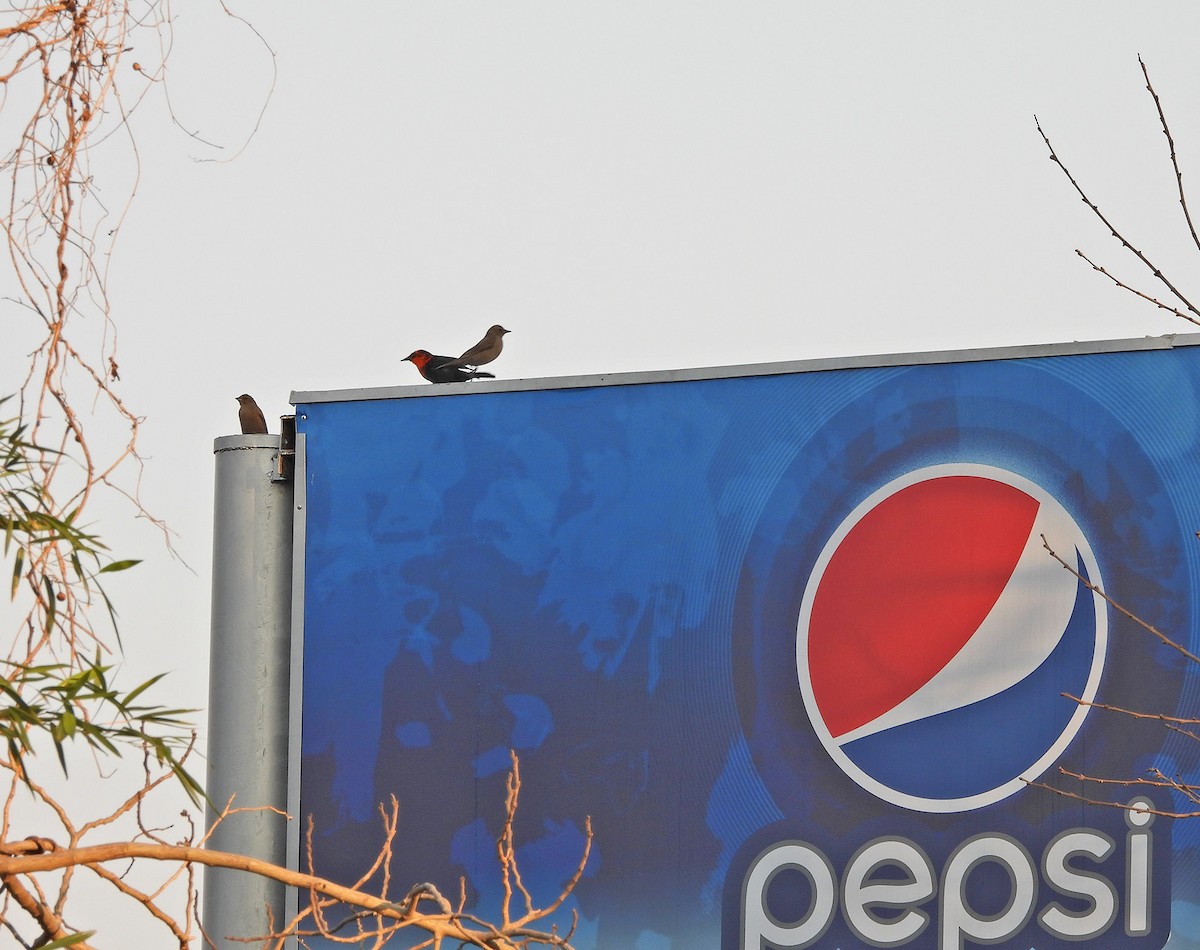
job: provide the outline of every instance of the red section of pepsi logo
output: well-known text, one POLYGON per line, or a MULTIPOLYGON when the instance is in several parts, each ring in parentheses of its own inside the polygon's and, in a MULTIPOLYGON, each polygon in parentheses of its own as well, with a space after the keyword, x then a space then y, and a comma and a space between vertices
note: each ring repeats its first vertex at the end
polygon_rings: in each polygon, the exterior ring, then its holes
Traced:
POLYGON ((997 602, 1028 541, 1040 502, 1016 487, 994 479, 964 475, 951 475, 910 484, 881 501, 855 524, 833 554, 819 582, 813 602, 808 638, 808 661, 815 701, 826 726, 835 739, 875 719, 925 686, 964 646, 997 602))
POLYGON ((913 471, 874 491, 851 512, 828 539, 807 580, 797 625, 796 658, 799 687, 818 738, 841 769, 863 788, 891 802, 920 810, 950 812, 982 807, 1017 792, 1061 755, 1080 729, 1102 673, 1107 640, 1106 608, 1087 583, 1103 583, 1088 541, 1061 503, 1039 486, 1014 473, 975 463, 950 463, 913 471), (1043 537, 1079 574, 1064 571, 1043 547, 1043 537), (1063 697, 1082 697, 1084 705, 1063 697))

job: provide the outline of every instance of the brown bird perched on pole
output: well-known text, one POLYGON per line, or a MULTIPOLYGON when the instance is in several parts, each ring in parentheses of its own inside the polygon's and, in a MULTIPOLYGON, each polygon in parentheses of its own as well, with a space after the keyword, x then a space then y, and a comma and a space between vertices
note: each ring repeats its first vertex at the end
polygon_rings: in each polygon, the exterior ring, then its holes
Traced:
POLYGON ((510 331, 499 325, 492 325, 482 339, 456 359, 451 361, 447 366, 457 367, 462 366, 478 367, 494 361, 500 354, 503 347, 503 336, 510 331))
POLYGON ((264 414, 252 397, 246 393, 236 397, 239 407, 238 415, 242 434, 268 434, 268 429, 264 414))
POLYGON ((494 378, 494 374, 475 370, 469 370, 458 365, 456 360, 447 356, 434 355, 423 349, 418 349, 403 359, 413 362, 423 377, 433 383, 444 383, 461 382, 476 378, 494 378))

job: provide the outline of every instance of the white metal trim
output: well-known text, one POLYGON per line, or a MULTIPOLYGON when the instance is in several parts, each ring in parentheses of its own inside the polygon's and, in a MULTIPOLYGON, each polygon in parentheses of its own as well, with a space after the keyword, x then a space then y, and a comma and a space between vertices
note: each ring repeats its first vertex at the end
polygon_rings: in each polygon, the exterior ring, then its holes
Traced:
POLYGON ((854 356, 716 367, 508 380, 477 380, 461 383, 431 385, 427 384, 321 391, 292 391, 290 398, 292 405, 504 392, 583 388, 791 374, 834 370, 1034 358, 1051 356, 1161 350, 1200 345, 1200 332, 1138 338, 904 353, 854 356))

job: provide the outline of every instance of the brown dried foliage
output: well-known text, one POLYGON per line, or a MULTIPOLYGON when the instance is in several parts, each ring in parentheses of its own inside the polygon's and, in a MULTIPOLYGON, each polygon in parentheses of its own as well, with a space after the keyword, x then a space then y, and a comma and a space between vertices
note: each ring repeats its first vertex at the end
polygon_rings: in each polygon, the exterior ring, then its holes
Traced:
MULTIPOLYGON (((520 950, 540 946, 570 950, 577 914, 564 934, 543 925, 575 891, 588 861, 592 840, 590 820, 586 820, 586 838, 581 858, 552 902, 539 908, 521 882, 513 835, 521 785, 517 755, 513 752, 503 828, 497 843, 504 893, 498 924, 466 911, 466 883, 462 880, 456 907, 431 883, 414 884, 399 901, 390 895, 390 864, 398 826, 399 804, 393 796, 389 808, 379 807, 384 836, 379 851, 356 882, 344 886, 315 874, 311 861, 312 821, 307 832, 309 871, 299 872, 245 855, 206 849, 209 834, 171 843, 144 825, 139 807, 149 793, 169 779, 169 774, 146 775, 145 787, 105 818, 75 828, 65 813, 59 815, 69 835, 63 843, 39 836, 0 842, 0 888, 7 902, 0 906, 0 923, 16 935, 11 906, 19 907, 40 928, 43 939, 59 939, 77 931, 66 927, 61 916, 73 874, 80 869, 97 876, 159 921, 173 943, 183 950, 201 938, 206 946, 216 946, 210 934, 197 939, 193 877, 196 865, 232 869, 278 881, 308 896, 303 908, 291 920, 279 923, 264 909, 265 933, 258 935, 231 935, 237 940, 269 950, 282 950, 292 937, 305 947, 309 938, 321 937, 324 941, 379 949, 402 933, 420 932, 427 936, 412 947, 470 946, 493 950, 520 950), (132 813, 141 832, 135 839, 92 844, 85 840, 93 833, 132 813), (126 882, 130 864, 165 863, 170 869, 154 891, 142 890, 126 882), (166 912, 162 899, 166 887, 185 877, 190 898, 179 917, 166 912), (106 866, 116 862, 127 867, 119 876, 106 866), (522 908, 514 913, 513 897, 520 893, 522 908), (365 888, 376 877, 382 881, 374 891, 365 888)), ((222 810, 213 826, 243 813, 264 809, 235 808, 230 800, 222 810)), ((37 786, 35 791, 51 808, 62 809, 37 786)))
MULTIPOLYGON (((138 501, 140 419, 119 394, 118 336, 107 293, 108 263, 137 186, 138 157, 129 117, 147 92, 166 87, 166 54, 171 45, 172 13, 169 0, 66 0, 56 3, 18 3, 0 14, 0 141, 15 142, 0 158, 10 188, 2 219, 17 295, 0 302, 14 321, 8 339, 33 339, 17 400, 24 433, 16 469, 0 471, 0 492, 16 509, 0 508, 0 534, 7 559, 14 534, 13 595, 21 620, 0 660, 0 725, 35 708, 49 718, 21 726, 50 732, 60 753, 81 732, 88 733, 97 772, 117 749, 108 739, 138 737, 138 728, 178 724, 172 717, 141 717, 103 698, 109 688, 99 661, 116 635, 100 575, 116 567, 98 538, 79 528, 102 489, 126 498, 138 516, 153 520, 138 501), (119 203, 93 176, 99 148, 124 147, 129 184, 119 203), (60 709, 45 702, 47 685, 65 691, 77 676, 92 676, 91 704, 73 692, 60 709), (9 514, 28 501, 28 517, 19 525, 9 514)), ((0 798, 0 930, 26 948, 74 938, 72 946, 87 948, 91 929, 77 924, 73 885, 90 875, 119 900, 151 917, 173 946, 213 945, 196 920, 196 866, 226 867, 282 882, 309 896, 294 920, 278 923, 264 914, 264 932, 247 942, 280 948, 289 935, 380 947, 400 932, 422 931, 429 937, 420 946, 462 945, 506 949, 539 945, 569 948, 570 935, 538 928, 572 894, 587 861, 588 848, 556 899, 538 909, 521 882, 512 835, 520 784, 515 755, 499 852, 507 897, 499 925, 466 914, 464 895, 453 908, 430 883, 415 886, 398 902, 391 897, 388 867, 397 830, 398 802, 382 810, 382 845, 360 880, 347 886, 245 856, 209 850, 186 811, 166 829, 153 826, 151 805, 179 776, 192 751, 184 732, 179 749, 148 738, 141 773, 119 805, 84 821, 31 768, 38 750, 21 742, 0 742, 0 798), (524 899, 521 912, 509 913, 514 888, 524 899), (380 873, 383 881, 375 894, 363 888, 380 873), (331 913, 350 914, 331 925, 331 913)), ((234 807, 230 801, 212 826, 260 809, 234 807)), ((257 33, 220 0, 213 0, 225 14, 257 33)), ((126 769, 107 778, 128 781, 126 769)))

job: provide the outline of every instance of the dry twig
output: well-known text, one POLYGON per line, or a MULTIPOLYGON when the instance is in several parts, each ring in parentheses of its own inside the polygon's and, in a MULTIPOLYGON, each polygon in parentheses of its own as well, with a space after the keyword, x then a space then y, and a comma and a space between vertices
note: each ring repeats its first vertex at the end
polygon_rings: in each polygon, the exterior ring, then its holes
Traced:
MULTIPOLYGON (((1119 287, 1191 323, 1200 325, 1200 311, 1166 274, 1141 250, 1130 241, 1100 209, 1084 190, 1060 156, 1035 115, 1035 125, 1049 152, 1049 157, 1062 171, 1080 198, 1120 244, 1140 261, 1168 290, 1182 305, 1182 309, 1139 290, 1116 277, 1103 267, 1095 263, 1080 250, 1076 248, 1076 254, 1119 287)), ((1147 88, 1155 104, 1163 132, 1168 142, 1170 159, 1174 170, 1180 205, 1188 228, 1196 247, 1200 251, 1200 241, 1191 218, 1172 134, 1159 97, 1150 80, 1146 66, 1139 55, 1139 61, 1147 88)))

